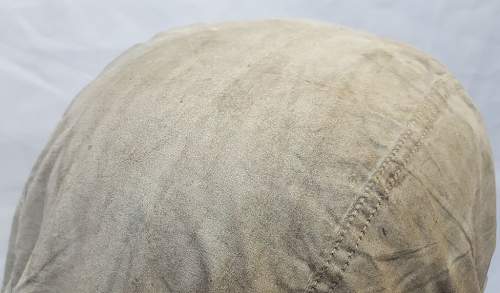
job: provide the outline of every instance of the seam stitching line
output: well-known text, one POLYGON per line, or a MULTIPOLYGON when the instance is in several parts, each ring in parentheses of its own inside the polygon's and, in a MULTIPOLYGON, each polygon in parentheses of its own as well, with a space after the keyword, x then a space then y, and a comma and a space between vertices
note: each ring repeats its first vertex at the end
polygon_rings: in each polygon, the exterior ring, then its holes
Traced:
POLYGON ((337 239, 332 250, 329 254, 325 264, 310 276, 304 292, 311 293, 317 292, 318 285, 328 272, 332 273, 334 277, 329 288, 329 292, 333 292, 340 282, 342 275, 347 269, 373 219, 382 206, 382 200, 387 200, 390 192, 395 186, 401 183, 404 177, 400 176, 404 169, 423 144, 423 140, 431 130, 443 107, 447 106, 449 93, 442 90, 447 88, 445 76, 434 81, 427 95, 428 99, 422 103, 421 108, 416 111, 411 119, 407 122, 408 128, 399 138, 389 154, 383 158, 381 164, 374 171, 365 184, 362 195, 355 199, 354 205, 340 226, 337 239), (359 222, 363 221, 362 216, 357 215, 366 215, 361 229, 353 224, 355 220, 359 222), (432 95, 440 98, 435 101, 431 100, 432 95), (354 237, 357 231, 360 235, 354 237), (338 254, 344 251, 344 256, 338 254), (375 195, 370 197, 371 192, 375 195))

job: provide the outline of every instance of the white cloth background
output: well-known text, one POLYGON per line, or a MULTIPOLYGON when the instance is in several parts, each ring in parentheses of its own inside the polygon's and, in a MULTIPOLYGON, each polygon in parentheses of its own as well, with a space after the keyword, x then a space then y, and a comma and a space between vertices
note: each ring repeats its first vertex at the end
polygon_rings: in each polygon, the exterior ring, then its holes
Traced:
MULTIPOLYGON (((490 135, 496 159, 497 174, 500 174, 500 6, 499 0, 475 0, 398 1, 386 0, 367 1, 353 0, 291 0, 264 0, 232 1, 228 0, 178 1, 145 0, 141 1, 123 0, 0 0, 0 281, 3 276, 3 271, 11 222, 16 205, 33 163, 68 104, 81 88, 92 80, 106 64, 131 45, 146 40, 159 31, 191 23, 246 19, 299 17, 328 21, 349 26, 408 43, 429 53, 448 66, 469 92, 482 112, 490 135)), ((500 292, 500 252, 498 248, 489 273, 487 293, 500 292)))

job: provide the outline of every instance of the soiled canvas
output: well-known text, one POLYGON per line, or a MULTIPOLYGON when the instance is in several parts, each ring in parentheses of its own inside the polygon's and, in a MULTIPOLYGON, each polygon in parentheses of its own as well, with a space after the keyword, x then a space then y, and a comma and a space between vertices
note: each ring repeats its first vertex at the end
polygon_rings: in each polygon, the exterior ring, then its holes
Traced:
POLYGON ((187 27, 160 34, 146 43, 135 46, 112 63, 75 98, 34 167, 15 215, 2 292, 363 292, 482 292, 495 242, 495 187, 490 148, 480 116, 463 89, 441 64, 413 48, 345 28, 314 22, 276 20, 187 27))

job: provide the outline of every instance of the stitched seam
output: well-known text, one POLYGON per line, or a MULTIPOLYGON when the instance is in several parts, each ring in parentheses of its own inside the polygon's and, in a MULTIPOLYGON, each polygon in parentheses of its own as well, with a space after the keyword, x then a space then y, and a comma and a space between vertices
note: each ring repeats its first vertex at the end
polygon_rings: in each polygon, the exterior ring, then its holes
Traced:
POLYGON ((432 101, 424 101, 420 108, 408 122, 408 127, 398 139, 391 151, 382 161, 378 168, 376 168, 364 186, 363 194, 356 199, 352 210, 344 219, 339 228, 338 239, 334 242, 334 246, 332 250, 329 254, 325 265, 311 275, 304 291, 310 293, 317 292, 317 287, 331 265, 337 265, 332 268, 339 270, 335 275, 335 280, 331 282, 329 291, 333 292, 338 285, 343 273, 346 271, 373 219, 381 208, 383 199, 387 199, 391 190, 398 184, 402 182, 401 173, 410 161, 414 154, 418 152, 423 143, 423 139, 427 136, 441 112, 443 105, 446 106, 448 97, 447 93, 439 90, 444 87, 446 82, 441 78, 433 83, 427 97, 438 95, 439 99, 435 102, 439 105, 434 105, 432 101), (361 211, 368 209, 370 193, 374 193, 376 197, 376 202, 369 212, 364 224, 362 228, 351 227, 354 221, 361 211), (348 232, 357 232, 359 229, 359 234, 354 243, 346 248, 342 248, 348 232), (344 250, 347 252, 346 259, 341 265, 332 263, 340 250, 344 250), (405 146, 407 151, 400 159, 398 157, 405 146), (410 145, 406 145, 410 140, 410 145))

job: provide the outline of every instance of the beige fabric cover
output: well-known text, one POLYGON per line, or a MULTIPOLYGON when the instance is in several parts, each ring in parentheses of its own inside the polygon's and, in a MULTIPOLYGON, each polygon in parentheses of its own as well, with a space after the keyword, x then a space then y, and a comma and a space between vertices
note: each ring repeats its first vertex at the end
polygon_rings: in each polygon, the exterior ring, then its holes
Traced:
POLYGON ((495 242, 495 190, 491 153, 481 119, 464 90, 440 63, 410 47, 348 29, 315 22, 274 20, 268 21, 187 27, 160 34, 148 42, 133 47, 106 68, 72 103, 32 171, 14 220, 2 292, 465 292, 482 292, 495 242))

